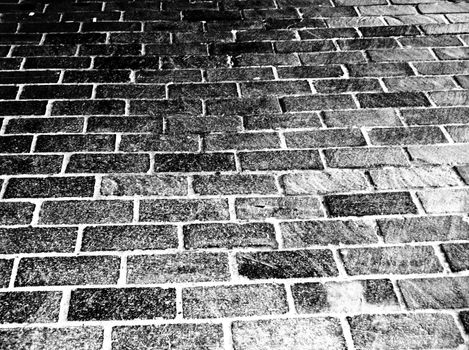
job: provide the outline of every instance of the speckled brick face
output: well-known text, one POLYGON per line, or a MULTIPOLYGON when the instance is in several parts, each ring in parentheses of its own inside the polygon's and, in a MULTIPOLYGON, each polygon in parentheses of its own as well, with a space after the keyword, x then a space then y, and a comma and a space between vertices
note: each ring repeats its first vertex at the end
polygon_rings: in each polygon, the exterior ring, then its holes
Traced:
POLYGON ((0 350, 338 350, 467 349, 469 345, 469 8, 465 0, 135 0, 49 1, 0 0, 0 350))

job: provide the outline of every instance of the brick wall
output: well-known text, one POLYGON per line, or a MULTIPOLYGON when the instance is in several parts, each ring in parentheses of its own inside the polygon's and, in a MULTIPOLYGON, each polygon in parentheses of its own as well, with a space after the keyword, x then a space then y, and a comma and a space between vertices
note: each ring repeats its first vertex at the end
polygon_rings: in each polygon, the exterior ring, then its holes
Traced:
POLYGON ((230 350, 321 349, 461 349, 469 345, 469 7, 467 1, 409 0, 185 0, 126 1, 86 0, 49 2, 0 0, 0 350, 42 350, 219 349, 230 350))

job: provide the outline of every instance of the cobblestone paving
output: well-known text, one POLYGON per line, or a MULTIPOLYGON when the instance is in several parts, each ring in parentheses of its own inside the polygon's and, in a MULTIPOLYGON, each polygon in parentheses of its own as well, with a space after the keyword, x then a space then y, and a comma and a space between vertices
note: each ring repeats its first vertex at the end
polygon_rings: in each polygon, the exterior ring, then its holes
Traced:
POLYGON ((32 1, 0 0, 0 350, 162 350, 346 350, 469 349, 469 3, 464 1, 412 0, 92 0, 32 1))

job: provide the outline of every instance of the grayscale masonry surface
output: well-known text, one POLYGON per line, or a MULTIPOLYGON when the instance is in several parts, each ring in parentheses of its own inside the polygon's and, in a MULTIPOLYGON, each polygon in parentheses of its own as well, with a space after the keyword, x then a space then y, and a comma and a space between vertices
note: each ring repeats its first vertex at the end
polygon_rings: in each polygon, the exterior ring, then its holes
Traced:
POLYGON ((469 1, 405 0, 0 0, 0 350, 342 350, 469 349, 469 1))

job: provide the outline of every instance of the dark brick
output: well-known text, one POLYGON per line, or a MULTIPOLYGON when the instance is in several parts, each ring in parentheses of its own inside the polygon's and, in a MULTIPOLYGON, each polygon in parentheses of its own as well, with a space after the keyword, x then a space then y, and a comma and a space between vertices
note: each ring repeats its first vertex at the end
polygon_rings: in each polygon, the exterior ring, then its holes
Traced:
POLYGON ((265 115, 244 116, 244 125, 247 130, 276 129, 301 128, 315 128, 322 127, 317 113, 303 112, 298 113, 273 114, 265 115))
POLYGON ((447 142, 445 137, 438 127, 413 127, 411 128, 387 128, 371 129, 368 133, 372 143, 378 145, 394 145, 417 144, 422 144, 445 143, 447 142))
POLYGON ((169 70, 155 71, 151 70, 147 71, 136 71, 136 79, 137 83, 154 83, 189 82, 202 82, 202 75, 200 70, 194 69, 186 70, 169 70))
POLYGON ((112 175, 103 178, 101 182, 101 195, 108 196, 149 196, 153 195, 168 196, 183 196, 187 194, 187 181, 184 177, 153 175, 112 175))
POLYGON ((79 256, 77 257, 57 257, 35 258, 21 258, 16 279, 15 286, 46 286, 69 285, 109 284, 116 284, 119 274, 120 258, 113 256, 79 256))
POLYGON ((184 226, 183 230, 184 236, 184 245, 186 249, 213 248, 255 247, 264 247, 277 248, 277 243, 275 237, 274 227, 270 224, 266 223, 253 223, 239 224, 228 223, 224 224, 195 224, 184 226))
POLYGON ((338 195, 326 196, 325 199, 329 212, 332 217, 345 216, 385 215, 417 213, 417 208, 413 202, 412 198, 408 192, 390 192, 388 193, 362 194, 352 195, 338 195))
POLYGON ((2 36, 0 39, 0 43, 3 44, 25 44, 23 43, 39 44, 40 41, 42 36, 39 34, 28 34, 20 33, 8 34, 4 33, 6 34, 2 34, 2 36))
POLYGON ((212 171, 226 171, 235 170, 234 154, 229 153, 207 153, 203 154, 155 154, 155 172, 189 172, 212 171))
POLYGON ((80 56, 136 56, 140 54, 142 49, 142 44, 135 43, 137 44, 85 44, 80 46, 79 53, 80 56))
POLYGON ((145 55, 165 55, 174 56, 197 55, 207 55, 208 51, 207 44, 194 42, 192 43, 186 43, 164 44, 147 44, 145 47, 145 55))
POLYGON ((0 324, 13 323, 57 322, 58 318, 60 303, 61 293, 59 292, 34 291, 36 292, 6 292, 0 293, 0 324))
POLYGON ((221 199, 166 199, 164 200, 143 200, 140 204, 140 213, 139 220, 143 222, 150 222, 183 221, 196 221, 229 220, 228 205, 227 200, 221 199))
POLYGON ((63 81, 65 83, 119 83, 130 82, 130 70, 116 70, 75 70, 65 71, 63 81))
POLYGON ((350 220, 348 221, 302 221, 284 222, 280 224, 284 244, 286 248, 301 248, 313 246, 320 246, 346 244, 362 244, 377 243, 378 237, 376 233, 376 229, 369 223, 365 221, 350 220))
POLYGON ((99 321, 110 320, 155 319, 160 318, 169 319, 174 318, 176 313, 175 293, 175 289, 149 288, 108 288, 106 289, 80 289, 72 291, 67 319, 73 321, 86 321, 95 320, 99 321))
MULTIPOLYGON (((242 118, 239 116, 205 116, 201 117, 185 116, 176 116, 170 116, 166 118, 166 131, 171 134, 178 134, 175 139, 182 140, 182 134, 205 134, 213 132, 234 132, 242 130, 242 118)), ((195 136, 186 135, 187 138, 195 136)))
POLYGON ((382 88, 379 83, 378 79, 336 79, 332 80, 320 80, 313 82, 314 86, 319 93, 339 93, 352 92, 359 91, 357 92, 372 91, 382 91, 382 88))
POLYGON ((295 32, 288 30, 277 29, 279 30, 268 29, 270 30, 252 30, 238 31, 236 34, 236 40, 240 42, 251 41, 268 41, 289 40, 295 40, 295 32))
POLYGON ((286 313, 288 309, 284 287, 277 284, 251 284, 249 285, 215 286, 211 287, 199 287, 183 289, 183 313, 186 318, 209 318, 232 317, 262 315, 273 315, 286 313))
POLYGON ((438 90, 455 89, 456 87, 454 81, 451 77, 443 76, 434 76, 430 77, 418 77, 406 78, 408 77, 400 78, 388 78, 384 79, 385 83, 391 91, 427 91, 438 90))
MULTIPOLYGON (((106 39, 106 34, 102 33, 70 33, 68 34, 47 34, 44 43, 45 45, 54 44, 77 44, 98 43, 105 43, 106 39)), ((64 18, 61 20, 65 20, 64 18)))
POLYGON ((29 71, 25 72, 21 71, 13 71, 5 72, 7 71, 0 72, 0 80, 3 84, 7 84, 40 83, 57 83, 59 79, 60 73, 59 71, 50 71, 46 70, 44 71, 29 71))
POLYGON ((380 49, 390 49, 399 47, 398 42, 393 38, 362 38, 358 39, 348 39, 338 40, 337 42, 339 46, 342 50, 357 50, 380 49))
POLYGON ((205 10, 188 10, 183 12, 183 19, 190 22, 195 21, 208 21, 206 22, 215 21, 228 21, 241 20, 241 15, 239 11, 227 11, 205 10))
POLYGON ((309 78, 307 79, 315 78, 319 78, 340 77, 344 74, 342 69, 338 66, 298 66, 294 67, 282 67, 276 68, 280 79, 300 79, 309 78))
POLYGON ((117 98, 134 99, 157 98, 165 98, 165 89, 163 85, 140 85, 136 84, 128 85, 114 84, 116 85, 101 85, 97 86, 96 91, 96 98, 117 98))
POLYGON ((281 53, 302 52, 307 52, 330 51, 336 51, 336 48, 331 40, 304 40, 300 41, 283 41, 275 42, 275 47, 277 52, 281 53))
POLYGON ((243 175, 216 175, 194 176, 192 185, 195 192, 202 195, 239 194, 275 194, 279 191, 276 186, 274 177, 266 175, 243 175))
POLYGON ((15 99, 16 95, 17 95, 18 87, 12 86, 0 86, 0 99, 15 99))
POLYGON ((405 47, 435 47, 456 46, 461 46, 462 44, 460 40, 456 36, 448 35, 425 35, 427 36, 409 37, 403 37, 398 39, 401 44, 405 47))
POLYGON ((289 53, 285 54, 280 53, 278 54, 273 54, 267 53, 265 54, 247 53, 238 55, 233 58, 233 63, 235 67, 250 66, 262 66, 269 65, 277 66, 290 65, 294 66, 300 64, 298 57, 293 54, 289 53))
POLYGON ((462 217, 456 216, 433 216, 431 217, 417 217, 385 219, 380 219, 377 221, 380 233, 383 237, 385 243, 401 243, 416 242, 439 241, 464 240, 468 238, 469 234, 469 225, 462 217))
POLYGON ((35 206, 33 203, 15 202, 2 202, 0 205, 0 225, 23 225, 31 223, 35 206))
MULTIPOLYGON (((362 52, 316 52, 312 53, 301 53, 299 56, 302 64, 307 65, 332 65, 352 63, 366 63, 367 60, 362 52)), ((342 77, 342 74, 338 75, 342 77)), ((331 68, 335 66, 330 66, 331 68)))
POLYGON ((237 89, 235 83, 226 83, 224 84, 172 84, 168 86, 169 98, 205 98, 228 97, 237 97, 237 89))
POLYGON ((5 134, 11 134, 36 133, 74 133, 83 131, 83 118, 76 118, 28 118, 10 119, 6 127, 5 134))
POLYGON ((25 86, 21 94, 21 99, 71 99, 90 98, 92 93, 92 85, 60 85, 43 85, 25 86))
POLYGON ((51 174, 60 172, 63 156, 39 155, 19 155, 17 156, 11 155, 9 156, 0 156, 0 173, 4 175, 31 174, 51 174))
POLYGON ((211 69, 207 70, 207 81, 249 81, 270 80, 274 79, 272 68, 263 67, 261 68, 241 68, 219 69, 211 69))
POLYGON ((202 113, 202 106, 200 100, 132 100, 130 104, 130 115, 138 115, 159 116, 169 114, 182 114, 197 115, 202 113))
POLYGON ((53 102, 52 111, 52 115, 88 115, 92 114, 97 115, 109 115, 124 114, 125 108, 125 102, 120 100, 73 100, 71 101, 57 101, 53 102))
POLYGON ((57 328, 16 328, 0 330, 0 338, 4 339, 3 346, 5 350, 25 349, 29 347, 33 347, 38 350, 74 350, 78 349, 99 350, 102 348, 103 336, 103 332, 101 328, 97 327, 89 327, 79 326, 81 327, 57 328))
POLYGON ((127 152, 150 151, 179 152, 183 151, 188 152, 197 152, 199 149, 199 139, 197 135, 179 135, 175 136, 171 135, 158 135, 150 134, 148 135, 123 135, 119 147, 121 151, 127 152))
POLYGON ((87 224, 110 223, 123 223, 132 221, 133 205, 131 201, 109 201, 105 200, 89 201, 47 201, 43 203, 40 215, 40 224, 87 224))
POLYGON ((349 72, 351 77, 380 77, 403 76, 413 76, 414 73, 410 66, 406 63, 368 63, 366 64, 353 64, 347 65, 349 72))
POLYGON ((290 278, 327 277, 336 276, 338 273, 331 251, 330 250, 316 250, 281 251, 269 252, 243 253, 238 253, 236 257, 238 267, 238 271, 240 275, 250 279, 266 279, 277 278, 281 279, 290 278), (308 264, 303 263, 308 260, 308 264))
POLYGON ((106 152, 110 152, 114 151, 115 145, 115 135, 84 135, 40 135, 37 139, 35 148, 35 152, 96 152, 101 151, 106 152))
POLYGON ((180 56, 162 57, 161 62, 161 69, 165 70, 168 69, 205 69, 224 68, 228 68, 230 65, 230 63, 227 56, 209 56, 211 57, 203 56, 187 56, 180 56))
POLYGON ((137 32, 141 30, 142 24, 138 22, 90 22, 86 23, 83 23, 82 32, 115 32, 113 31, 122 32, 132 32, 136 31, 137 32))
POLYGON ((359 29, 364 37, 378 37, 399 36, 397 37, 406 36, 419 36, 420 32, 416 26, 381 26, 379 27, 360 27, 359 29))
POLYGON ((85 227, 83 234, 83 238, 81 248, 82 251, 108 251, 147 250, 153 250, 177 248, 178 243, 177 238, 176 228, 171 226, 163 225, 150 226, 150 225, 138 225, 133 226, 107 226, 85 227))
POLYGON ((14 254, 35 253, 54 252, 65 253, 74 251, 75 243, 77 236, 77 230, 74 228, 57 228, 49 227, 45 228, 37 227, 28 227, 26 228, 20 228, 0 229, 0 254, 14 254))
POLYGON ((283 9, 248 9, 243 11, 246 19, 271 19, 273 18, 278 19, 297 19, 300 17, 297 11, 293 8, 287 8, 283 9))
POLYGON ((293 132, 289 132, 284 134, 288 148, 304 148, 335 147, 358 146, 363 146, 367 144, 362 134, 359 129, 353 128, 355 129, 344 129, 322 130, 317 130, 293 132))
POLYGON ((273 48, 272 43, 268 42, 244 42, 240 43, 239 42, 235 43, 216 43, 211 46, 209 50, 210 50, 211 54, 218 55, 226 55, 226 54, 235 56, 239 54, 248 53, 273 53, 273 48))
POLYGON ((15 46, 11 55, 16 57, 31 56, 72 56, 76 53, 77 49, 77 45, 43 45, 39 46, 35 45, 23 45, 19 46, 15 46))
POLYGON ((302 9, 303 15, 305 18, 338 17, 353 17, 358 16, 357 12, 355 11, 354 7, 350 6, 340 6, 336 8, 332 8, 328 6, 320 6, 308 4, 308 7, 302 9))
POLYGON ((90 197, 93 195, 95 179, 91 177, 49 177, 47 178, 13 178, 9 180, 4 196, 4 198, 29 198, 72 197, 90 197))
POLYGON ((19 58, 1 58, 0 56, 0 69, 3 70, 12 70, 19 69, 21 65, 21 59, 19 58))
POLYGON ((94 68, 97 69, 159 69, 159 57, 148 57, 128 56, 125 57, 97 57, 94 63, 94 68))
POLYGON ((387 165, 392 166, 402 166, 409 165, 409 162, 405 153, 402 148, 370 148, 352 149, 340 148, 338 149, 329 149, 324 151, 326 161, 330 167, 337 168, 358 168, 379 167, 387 165))
POLYGON ((176 283, 210 282, 217 281, 226 281, 230 279, 230 275, 227 255, 222 253, 204 253, 185 253, 157 255, 131 256, 128 260, 128 268, 127 283, 134 284, 176 283))
POLYGON ((89 68, 91 63, 91 58, 87 57, 27 57, 24 66, 25 69, 42 69, 53 68, 60 69, 58 68, 67 69, 72 69, 89 68))
POLYGON ((156 117, 125 117, 121 116, 119 117, 89 117, 87 125, 87 132, 130 132, 128 133, 136 132, 143 133, 148 132, 157 134, 162 132, 163 122, 162 118, 156 117))
POLYGON ((442 247, 449 265, 453 272, 457 272, 469 270, 469 244, 465 243, 461 243, 459 244, 444 244, 442 247))
POLYGON ((262 98, 242 99, 229 99, 211 100, 207 101, 207 114, 222 115, 244 115, 257 114, 281 112, 279 103, 277 99, 273 97, 260 97, 262 98))
POLYGON ((235 150, 258 149, 265 149, 280 148, 280 140, 277 134, 273 133, 234 133, 230 134, 214 134, 206 136, 205 141, 207 150, 211 151, 224 150, 235 150))
POLYGON ((369 110, 331 111, 323 112, 322 116, 325 124, 329 127, 351 127, 355 126, 359 127, 364 126, 401 126, 402 124, 394 111, 390 109, 381 109, 373 110, 369 110))
POLYGON ((223 335, 222 326, 218 324, 203 323, 201 324, 167 324, 160 326, 153 325, 143 326, 135 326, 113 327, 112 339, 115 350, 124 350, 130 348, 152 348, 150 347, 161 348, 168 347, 175 350, 186 350, 217 349, 223 342, 223 335))
POLYGON ((241 84, 241 92, 244 97, 259 97, 267 95, 294 95, 311 94, 311 89, 307 81, 276 81, 274 82, 249 82, 241 84))
POLYGON ((459 330, 452 316, 444 314, 428 313, 424 314, 366 315, 361 315, 348 318, 356 350, 370 350, 374 348, 378 338, 380 344, 391 350, 395 350, 402 349, 406 347, 411 348, 431 349, 436 348, 455 348, 464 342, 459 330))
POLYGON ((323 167, 319 154, 317 150, 300 150, 296 151, 282 151, 260 152, 239 153, 242 170, 288 170, 295 169, 299 170, 314 169, 322 169, 323 167))
POLYGON ((329 39, 336 38, 355 38, 359 36, 355 28, 315 28, 311 29, 299 30, 298 32, 300 36, 301 40, 329 39))
POLYGON ((364 108, 376 108, 403 107, 407 107, 422 106, 420 107, 430 106, 430 103, 425 95, 421 92, 398 92, 396 93, 378 93, 358 94, 357 97, 361 107, 364 108))
POLYGON ((443 271, 432 247, 428 246, 422 246, 418 247, 412 246, 406 246, 404 247, 368 248, 346 249, 342 249, 340 252, 344 262, 347 273, 351 275, 386 274, 402 274, 425 273, 434 273, 443 271))
POLYGON ((0 153, 29 153, 31 146, 32 140, 32 136, 0 136, 0 153))
POLYGON ((289 112, 306 111, 322 110, 341 109, 353 109, 357 108, 355 103, 351 96, 347 95, 330 95, 324 96, 316 95, 314 96, 283 97, 281 100, 284 109, 289 112))
POLYGON ((66 170, 69 173, 121 173, 148 172, 150 164, 148 155, 144 154, 72 154, 66 170))
POLYGON ((454 61, 432 62, 417 62, 413 64, 417 70, 419 74, 426 75, 443 75, 464 74, 468 71, 469 67, 469 60, 464 61, 463 60, 459 61, 454 61))
POLYGON ((13 264, 13 259, 0 259, 0 288, 5 288, 9 286, 10 278, 12 272, 13 264))
POLYGON ((46 110, 46 106, 47 102, 39 101, 0 101, 0 116, 33 115, 44 115, 46 110))

